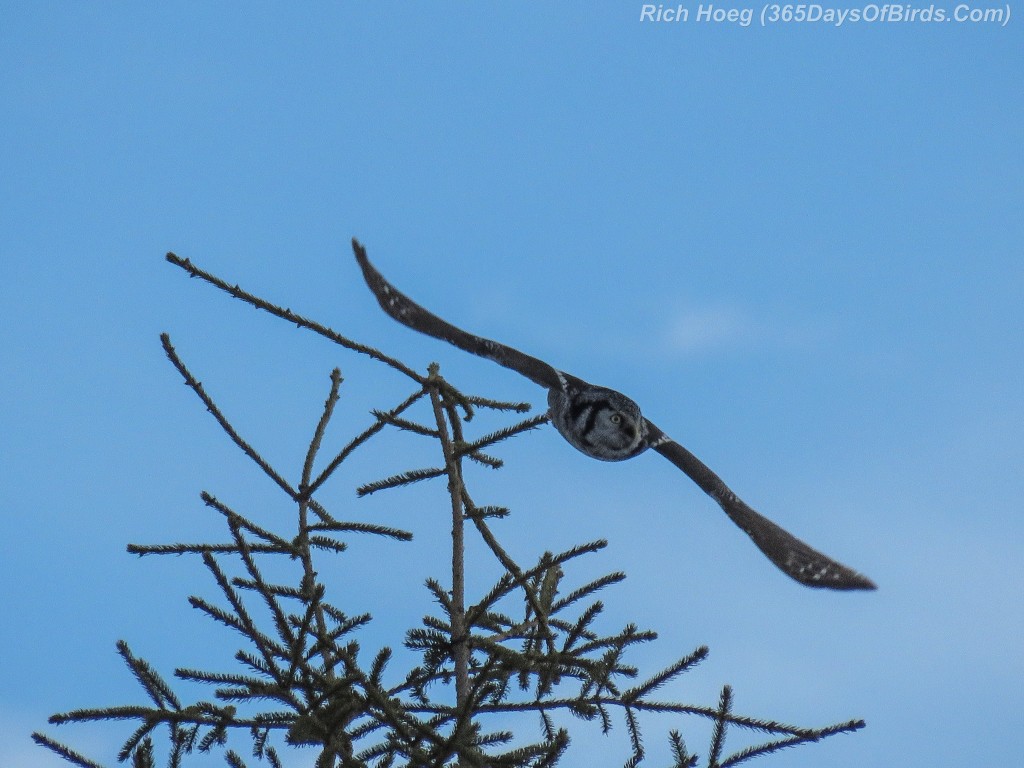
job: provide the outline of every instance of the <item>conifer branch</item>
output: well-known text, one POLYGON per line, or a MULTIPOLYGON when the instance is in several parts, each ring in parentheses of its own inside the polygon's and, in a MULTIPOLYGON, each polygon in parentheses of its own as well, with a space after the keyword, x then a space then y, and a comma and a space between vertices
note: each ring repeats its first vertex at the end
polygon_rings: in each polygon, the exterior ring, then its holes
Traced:
POLYGON ((305 636, 311 621, 315 623, 318 651, 323 659, 328 683, 332 682, 334 677, 335 656, 333 647, 327 638, 329 634, 324 608, 321 604, 322 591, 316 584, 317 575, 313 563, 311 549, 321 537, 310 535, 311 528, 308 517, 308 511, 311 507, 319 516, 323 525, 339 525, 333 519, 320 510, 319 505, 313 505, 311 481, 312 468, 326 429, 338 400, 341 381, 340 369, 334 368, 330 376, 331 386, 304 460, 300 483, 301 492, 298 501, 298 529, 295 542, 303 571, 301 585, 301 592, 308 597, 307 609, 300 626, 299 636, 301 642, 293 644, 289 662, 289 677, 294 674, 297 667, 311 657, 305 655, 305 636))
POLYGON ((863 720, 855 720, 819 729, 800 729, 798 733, 788 738, 749 747, 735 753, 721 763, 721 768, 728 768, 750 759, 786 748, 809 742, 816 742, 825 737, 842 733, 852 733, 866 726, 863 720))
MULTIPOLYGON (((549 650, 554 651, 554 642, 547 624, 548 618, 540 604, 538 597, 529 583, 530 574, 525 574, 499 543, 484 520, 484 516, 470 513, 466 515, 471 519, 484 541, 511 577, 510 586, 515 586, 522 589, 528 605, 533 610, 543 634, 545 635, 549 650)), ((463 488, 465 507, 470 510, 478 509, 469 496, 468 492, 463 488)))
POLYGON ((699 758, 698 755, 690 755, 679 732, 673 729, 669 734, 670 744, 674 760, 674 764, 671 768, 694 768, 699 758))
POLYGON ((147 765, 152 763, 152 742, 148 735, 161 723, 155 719, 147 719, 126 740, 119 751, 118 758, 119 762, 124 762, 136 752, 136 763, 142 762, 147 765))
POLYGON ((304 497, 308 497, 310 493, 308 489, 313 463, 321 445, 326 428, 332 416, 336 405, 339 399, 339 390, 342 379, 340 368, 334 368, 330 374, 331 387, 323 409, 322 415, 316 426, 303 466, 300 487, 304 497))
POLYGON ((708 759, 708 768, 721 768, 719 762, 724 744, 725 733, 728 725, 731 706, 731 687, 727 685, 722 689, 718 711, 716 715, 715 722, 708 759))
POLYGON ((181 710, 181 704, 173 692, 162 678, 145 660, 135 657, 125 641, 119 640, 117 644, 117 650, 138 681, 153 700, 156 705, 162 709, 166 709, 167 705, 176 710, 181 710))
POLYGON ((816 740, 803 735, 799 735, 746 748, 734 754, 720 763, 713 764, 721 768, 727 768, 758 756, 765 755, 789 747, 816 740))
MULTIPOLYGON (((170 544, 142 545, 130 544, 125 548, 128 553, 141 556, 155 554, 159 555, 170 554, 178 555, 185 554, 235 554, 239 552, 237 545, 231 544, 170 544)), ((253 552, 292 555, 292 548, 288 546, 253 544, 249 547, 253 552)))
POLYGON ((205 391, 202 385, 191 373, 180 359, 170 341, 169 335, 165 333, 160 336, 166 355, 185 380, 186 384, 193 390, 235 444, 251 459, 283 490, 293 499, 297 496, 296 492, 269 464, 259 453, 242 438, 228 421, 205 391))
MULTIPOLYGON (((287 658, 287 653, 271 639, 258 629, 245 608, 244 603, 232 587, 213 556, 208 553, 203 553, 203 562, 212 573, 218 585, 230 602, 235 613, 231 615, 219 610, 220 615, 231 619, 239 630, 254 643, 261 653, 263 661, 277 683, 281 685, 285 682, 282 672, 277 666, 275 658, 287 658)), ((208 614, 214 610, 214 606, 202 602, 208 614)))
POLYGON ((559 612, 585 598, 589 597, 598 591, 606 587, 623 581, 627 576, 621 572, 614 572, 605 575, 573 591, 565 597, 555 603, 552 607, 552 612, 559 612))
POLYGON ((235 577, 231 579, 231 584, 239 588, 259 592, 263 589, 276 597, 283 597, 292 598, 297 600, 306 601, 308 596, 302 589, 288 585, 271 584, 267 583, 258 584, 252 580, 239 577, 235 577))
POLYGON ((371 413, 379 420, 388 425, 393 426, 399 429, 424 436, 439 439, 440 435, 437 429, 391 415, 390 413, 378 410, 372 410, 371 413))
POLYGON ((446 470, 442 468, 428 468, 407 471, 357 487, 357 495, 361 497, 370 495, 376 492, 446 475, 446 470))
MULTIPOLYGON (((587 608, 575 623, 567 626, 560 621, 551 623, 563 630, 565 637, 562 652, 569 652, 580 638, 585 638, 591 641, 597 640, 598 635, 589 630, 589 626, 603 609, 603 602, 597 601, 587 608)), ((623 698, 628 700, 628 695, 623 698)))
POLYGON ((388 526, 368 523, 352 522, 337 522, 332 524, 323 523, 308 525, 307 530, 311 532, 318 531, 347 532, 369 533, 407 542, 413 540, 413 533, 388 526))
POLYGON ((467 508, 466 513, 467 519, 503 518, 508 516, 510 512, 509 508, 492 505, 486 505, 484 506, 467 508))
POLYGON ((310 496, 315 493, 349 455, 387 425, 387 419, 395 418, 414 404, 426 394, 426 389, 421 389, 409 396, 399 405, 384 413, 384 419, 378 416, 373 424, 358 435, 340 451, 317 477, 309 485, 306 493, 310 496))
POLYGON ((625 705, 624 712, 633 752, 629 764, 637 765, 643 758, 644 752, 641 733, 639 724, 636 718, 636 713, 629 705, 625 705))
POLYGON ((459 454, 464 455, 470 454, 524 432, 535 429, 547 422, 549 418, 545 415, 539 415, 510 426, 497 430, 469 443, 459 444, 459 454))
POLYGON ((201 670, 186 668, 177 668, 174 675, 180 679, 220 686, 227 686, 256 688, 267 683, 265 679, 252 676, 229 673, 210 672, 201 670))
MULTIPOLYGON (((292 544, 283 538, 257 525, 220 502, 217 498, 203 490, 199 496, 207 506, 221 513, 229 522, 233 520, 242 528, 250 533, 285 552, 292 552, 292 544)), ((250 549, 255 545, 250 544, 250 549)), ((270 551, 279 551, 275 549, 270 551)))
POLYGON ((624 692, 622 697, 624 701, 631 702, 643 697, 656 690, 667 682, 701 662, 707 657, 709 650, 707 646, 701 646, 692 653, 676 662, 650 678, 642 684, 624 692))
MULTIPOLYGON (((469 683, 468 679, 469 653, 466 635, 465 594, 465 562, 463 497, 464 487, 459 459, 455 452, 442 405, 440 388, 431 387, 429 393, 445 463, 444 471, 447 475, 452 514, 452 599, 450 609, 452 643, 454 652, 457 709, 468 716, 469 683)), ((438 366, 432 365, 430 369, 430 381, 438 378, 438 366)), ((461 730, 457 726, 456 735, 461 730)))
POLYGON ((296 639, 292 632, 285 615, 274 594, 268 589, 260 571, 257 567, 248 544, 242 532, 238 516, 233 516, 228 519, 229 526, 239 550, 239 555, 244 564, 256 591, 263 599, 271 614, 280 639, 285 647, 294 646, 296 639))
POLYGON ((81 768, 104 768, 101 764, 95 762, 87 758, 79 753, 39 732, 33 732, 32 737, 36 744, 47 748, 69 762, 81 768))
POLYGON ((303 328, 310 330, 345 348, 370 357, 395 369, 420 384, 424 384, 426 379, 402 363, 369 346, 352 341, 327 327, 293 312, 289 309, 279 307, 240 288, 237 284, 233 286, 196 266, 188 259, 170 252, 165 256, 168 262, 185 270, 192 277, 197 277, 222 290, 242 301, 303 328))
POLYGON ((495 470, 502 468, 504 465, 504 461, 498 458, 476 451, 464 452, 463 455, 479 464, 495 470))
POLYGON ((516 402, 500 401, 488 398, 477 396, 467 396, 466 400, 473 405, 484 407, 492 410, 505 411, 524 413, 528 412, 532 407, 529 403, 523 402, 516 402))

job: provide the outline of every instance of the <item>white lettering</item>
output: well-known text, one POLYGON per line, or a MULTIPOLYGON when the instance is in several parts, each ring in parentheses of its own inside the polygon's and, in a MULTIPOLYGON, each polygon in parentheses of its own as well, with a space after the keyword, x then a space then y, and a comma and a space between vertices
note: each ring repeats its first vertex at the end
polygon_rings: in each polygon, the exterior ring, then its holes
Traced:
POLYGON ((709 22, 720 23, 724 22, 737 23, 741 26, 747 27, 752 23, 753 15, 753 8, 747 8, 743 9, 733 8, 726 9, 722 8, 717 8, 712 4, 699 4, 697 10, 696 20, 699 22, 709 22))
POLYGON ((656 5, 652 4, 645 4, 641 6, 640 19, 641 22, 648 21, 659 23, 683 22, 687 21, 689 10, 684 5, 680 4, 675 7, 670 7, 666 8, 663 4, 656 5))
POLYGON ((997 23, 1004 23, 1006 18, 1005 10, 998 8, 991 8, 985 9, 973 8, 965 4, 960 4, 955 7, 953 14, 953 18, 958 22, 968 21, 976 23, 980 22, 997 23))

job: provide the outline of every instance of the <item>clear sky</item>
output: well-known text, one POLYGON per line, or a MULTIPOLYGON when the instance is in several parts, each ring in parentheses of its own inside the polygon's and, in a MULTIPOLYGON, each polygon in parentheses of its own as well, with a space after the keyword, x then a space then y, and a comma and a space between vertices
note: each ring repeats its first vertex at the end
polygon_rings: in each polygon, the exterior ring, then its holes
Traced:
MULTIPOLYGON (((810 726, 863 717, 868 729, 759 761, 762 766, 1016 766, 1024 723, 1024 261, 1024 39, 1016 0, 1009 25, 958 23, 734 24, 687 22, 640 23, 641 2, 485 2, 475 3, 0 3, 0 356, 0 556, 7 586, 0 594, 0 766, 41 768, 63 764, 28 741, 52 711, 144 700, 113 649, 120 637, 169 676, 175 665, 217 665, 233 648, 185 600, 214 590, 196 560, 129 557, 124 545, 221 536, 197 495, 204 488, 269 525, 288 519, 282 496, 229 443, 161 354, 162 330, 247 437, 295 479, 336 364, 347 378, 331 444, 335 449, 409 388, 392 372, 231 300, 163 262, 168 250, 423 369, 433 359, 464 390, 544 405, 544 393, 519 376, 404 329, 383 315, 362 283, 347 242, 358 235, 386 276, 443 317, 633 396, 652 419, 705 460, 750 503, 806 540, 877 580, 876 594, 829 594, 802 588, 778 573, 688 479, 654 454, 616 465, 587 460, 547 426, 501 448, 506 470, 470 474, 476 498, 514 510, 495 530, 520 558, 604 536, 611 545, 580 568, 577 578, 622 568, 630 579, 606 594, 609 630, 633 619, 662 636, 635 660, 648 673, 706 642, 712 657, 665 696, 710 705, 722 683, 733 684, 738 712, 810 726)), ((422 580, 445 575, 446 499, 442 482, 357 501, 356 484, 431 461, 411 439, 392 435, 324 489, 335 515, 409 527, 412 544, 353 540, 350 554, 323 568, 343 608, 386 606, 362 639, 368 649, 391 643, 431 607, 422 580)), ((628 753, 621 721, 607 741, 588 723, 574 726, 579 748, 564 765, 621 765, 628 753)), ((110 763, 122 728, 48 728, 94 758, 110 763)), ((649 723, 646 743, 664 765, 664 733, 677 726, 703 751, 707 726, 663 718, 649 723)), ((471 540, 470 556, 486 572, 483 549, 471 540)))

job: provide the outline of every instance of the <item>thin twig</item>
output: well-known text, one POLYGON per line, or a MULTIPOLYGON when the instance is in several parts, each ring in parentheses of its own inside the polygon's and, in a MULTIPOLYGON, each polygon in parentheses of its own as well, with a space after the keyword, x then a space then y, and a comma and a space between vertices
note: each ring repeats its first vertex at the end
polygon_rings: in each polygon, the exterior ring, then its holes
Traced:
POLYGON ((236 445, 259 466, 267 475, 293 499, 297 499, 297 494, 290 484, 279 475, 260 454, 255 451, 237 432, 224 416, 203 388, 202 384, 194 377, 184 364, 171 344, 169 334, 163 333, 160 338, 166 354, 175 367, 183 377, 187 385, 200 397, 207 409, 215 418, 236 445))
POLYGON ((463 488, 465 507, 470 511, 467 515, 473 522, 481 536, 492 552, 513 579, 513 583, 522 589, 527 601, 534 612, 541 625, 541 630, 544 636, 550 653, 555 652, 554 636, 548 624, 548 619, 546 612, 542 609, 540 601, 529 583, 528 577, 502 547, 487 525, 482 516, 471 514, 476 508, 467 491, 463 488))
POLYGON ((720 703, 713 731, 708 760, 708 768, 720 768, 719 762, 724 744, 725 736, 730 715, 732 693, 730 685, 724 685, 721 694, 720 703))
MULTIPOLYGON (((308 493, 312 495, 353 451, 382 429, 388 422, 378 416, 374 423, 351 441, 342 449, 312 483, 308 487, 308 493)), ((392 409, 386 412, 385 416, 393 417, 403 412, 424 396, 427 390, 421 389, 411 395, 404 401, 392 409)))
MULTIPOLYGON (((481 704, 474 710, 478 714, 504 714, 516 712, 536 712, 559 709, 575 711, 581 703, 597 706, 631 707, 639 711, 693 715, 715 720, 722 716, 720 708, 640 700, 632 702, 625 701, 620 697, 601 696, 587 698, 583 700, 566 698, 512 703, 481 704)), ((729 724, 764 732, 799 736, 808 740, 838 732, 853 730, 863 726, 863 721, 856 721, 852 724, 847 724, 839 731, 834 730, 834 726, 826 729, 811 729, 794 727, 770 721, 730 714, 725 715, 724 720, 729 724)), ((451 707, 410 703, 406 707, 407 711, 425 714, 436 714, 454 717, 455 713, 451 707)))
MULTIPOLYGON (((126 548, 127 553, 141 556, 171 554, 177 555, 186 554, 230 554, 239 552, 238 546, 234 544, 199 544, 168 544, 146 545, 129 544, 126 548)), ((253 544, 249 546, 251 552, 285 554, 290 556, 294 554, 294 548, 289 545, 284 546, 276 545, 253 544)))
POLYGON ((372 347, 353 341, 318 323, 295 313, 288 309, 277 306, 242 289, 237 285, 232 285, 196 266, 188 259, 169 252, 166 256, 167 261, 187 271, 191 277, 198 277, 242 301, 295 324, 313 331, 343 347, 368 356, 393 368, 422 385, 426 384, 426 379, 404 364, 372 347))
POLYGON ((320 448, 325 431, 339 398, 339 388, 343 380, 339 368, 334 368, 330 374, 331 386, 328 397, 325 402, 323 412, 317 425, 306 456, 302 471, 302 479, 299 487, 304 496, 309 496, 308 483, 311 476, 313 463, 320 448))
POLYGON ((104 768, 100 764, 93 761, 39 732, 32 733, 33 740, 39 745, 47 748, 66 760, 82 768, 104 768))
MULTIPOLYGON (((329 681, 334 679, 334 657, 330 643, 323 642, 329 633, 321 601, 315 590, 316 576, 311 555, 308 515, 312 491, 310 487, 310 480, 313 464, 321 444, 324 433, 334 411, 335 406, 339 398, 339 390, 342 379, 340 370, 336 367, 331 374, 331 387, 304 461, 300 483, 301 495, 298 501, 299 527, 296 543, 303 569, 302 591, 308 594, 308 601, 313 608, 318 643, 324 664, 326 677, 329 681)), ((300 635, 300 642, 304 642, 300 635)))
POLYGON ((204 503, 209 507, 221 513, 229 520, 237 520, 240 525, 251 533, 269 543, 287 550, 291 548, 291 543, 244 518, 239 514, 231 509, 207 492, 203 491, 200 496, 204 503))

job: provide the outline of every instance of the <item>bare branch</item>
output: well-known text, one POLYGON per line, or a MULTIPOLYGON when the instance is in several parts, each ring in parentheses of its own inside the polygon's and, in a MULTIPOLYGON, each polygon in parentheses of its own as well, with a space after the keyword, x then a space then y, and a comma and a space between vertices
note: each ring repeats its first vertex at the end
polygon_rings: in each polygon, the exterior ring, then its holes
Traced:
POLYGON ((197 277, 226 292, 235 298, 290 322, 300 327, 311 330, 341 346, 384 363, 420 384, 424 384, 426 379, 404 364, 367 345, 355 342, 341 335, 327 327, 293 312, 289 309, 279 307, 240 288, 237 284, 233 286, 196 266, 188 259, 169 252, 166 256, 167 261, 185 270, 192 277, 197 277))

